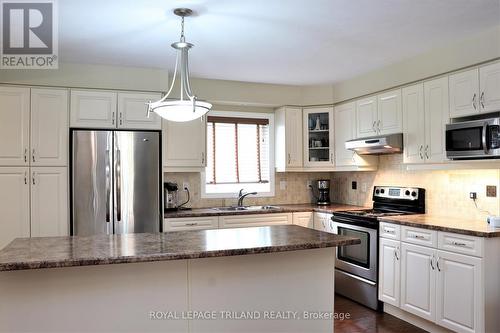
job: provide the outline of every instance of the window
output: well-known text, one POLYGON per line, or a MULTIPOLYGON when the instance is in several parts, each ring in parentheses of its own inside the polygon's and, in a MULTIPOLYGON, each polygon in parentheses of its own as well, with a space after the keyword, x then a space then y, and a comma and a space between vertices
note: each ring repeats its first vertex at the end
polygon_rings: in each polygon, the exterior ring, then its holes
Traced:
POLYGON ((274 137, 273 132, 273 114, 262 113, 232 112, 210 112, 207 118, 207 167, 202 175, 203 189, 202 195, 206 197, 225 198, 233 198, 242 187, 246 192, 258 192, 258 196, 274 196, 274 162, 273 157, 274 153, 273 144, 274 137))

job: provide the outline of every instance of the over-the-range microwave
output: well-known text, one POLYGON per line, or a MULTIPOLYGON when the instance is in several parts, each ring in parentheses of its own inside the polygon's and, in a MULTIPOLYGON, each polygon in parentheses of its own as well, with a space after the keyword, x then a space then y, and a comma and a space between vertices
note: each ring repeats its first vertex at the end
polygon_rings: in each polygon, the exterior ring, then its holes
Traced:
POLYGON ((446 154, 449 159, 473 159, 500 158, 500 117, 493 118, 459 122, 446 125, 446 154))

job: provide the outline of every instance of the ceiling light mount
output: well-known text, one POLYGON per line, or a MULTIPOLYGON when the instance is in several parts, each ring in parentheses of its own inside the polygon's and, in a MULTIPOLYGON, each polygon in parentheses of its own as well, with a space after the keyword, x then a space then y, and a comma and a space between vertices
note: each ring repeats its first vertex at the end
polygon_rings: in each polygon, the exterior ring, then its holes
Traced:
POLYGON ((186 8, 175 8, 173 13, 182 18, 181 23, 181 31, 180 40, 171 44, 172 47, 177 50, 177 54, 175 67, 172 82, 168 91, 163 98, 158 101, 148 103, 148 118, 151 111, 155 112, 161 117, 171 121, 182 122, 193 120, 203 116, 211 109, 212 104, 208 102, 200 100, 192 93, 189 78, 188 52, 194 45, 185 41, 184 28, 184 18, 193 15, 193 10, 186 8), (174 86, 177 76, 177 70, 180 63, 179 75, 180 77, 180 98, 173 100, 167 100, 174 86))

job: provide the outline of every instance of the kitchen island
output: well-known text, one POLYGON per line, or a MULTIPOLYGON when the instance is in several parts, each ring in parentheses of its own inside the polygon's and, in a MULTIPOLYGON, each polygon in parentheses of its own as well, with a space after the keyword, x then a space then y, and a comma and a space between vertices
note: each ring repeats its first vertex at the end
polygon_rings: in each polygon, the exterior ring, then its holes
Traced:
POLYGON ((0 331, 101 332, 333 332, 334 274, 334 261, 335 247, 359 244, 359 239, 335 235, 292 225, 147 234, 107 235, 84 237, 63 237, 16 239, 0 252, 0 331))

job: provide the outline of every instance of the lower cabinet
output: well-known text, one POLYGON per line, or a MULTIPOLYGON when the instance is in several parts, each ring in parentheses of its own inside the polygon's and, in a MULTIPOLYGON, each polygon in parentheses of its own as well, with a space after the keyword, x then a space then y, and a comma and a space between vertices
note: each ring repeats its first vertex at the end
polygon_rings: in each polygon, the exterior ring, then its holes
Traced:
POLYGON ((333 233, 333 223, 331 219, 332 215, 333 214, 326 213, 314 212, 314 229, 322 231, 329 232, 333 233))
POLYGON ((211 229, 218 229, 219 220, 218 216, 208 216, 204 217, 198 217, 176 218, 164 218, 163 229, 164 232, 171 231, 200 230, 211 229))
POLYGON ((277 213, 273 214, 266 214, 244 215, 219 216, 219 227, 222 228, 245 227, 262 226, 277 225, 292 224, 292 214, 288 213, 284 214, 277 213))
POLYGON ((298 213, 293 213, 293 219, 292 224, 297 225, 313 229, 314 227, 314 219, 313 212, 296 212, 298 213))
MULTIPOLYGON (((482 249, 487 241, 491 241, 489 248, 493 251, 500 249, 500 241, 495 239, 487 240, 477 237, 418 228, 424 232, 433 232, 440 241, 436 245, 424 246, 410 243, 418 241, 410 238, 392 239, 394 235, 404 234, 399 230, 405 228, 398 225, 383 223, 381 226, 379 248, 379 300, 434 323, 457 332, 472 332, 499 331, 500 327, 496 314, 488 317, 485 296, 488 292, 496 293, 500 268, 496 254, 491 258, 482 257, 482 249), (467 248, 476 249, 473 256, 453 252, 465 252, 467 248), (396 232, 389 235, 382 232, 389 226, 396 232), (486 291, 485 287, 495 285, 494 290, 486 291), (490 267, 487 275, 485 271, 486 262, 490 267), (456 251, 448 250, 456 246, 456 251)), ((487 306, 497 310, 500 305, 498 297, 492 296, 487 306)))

